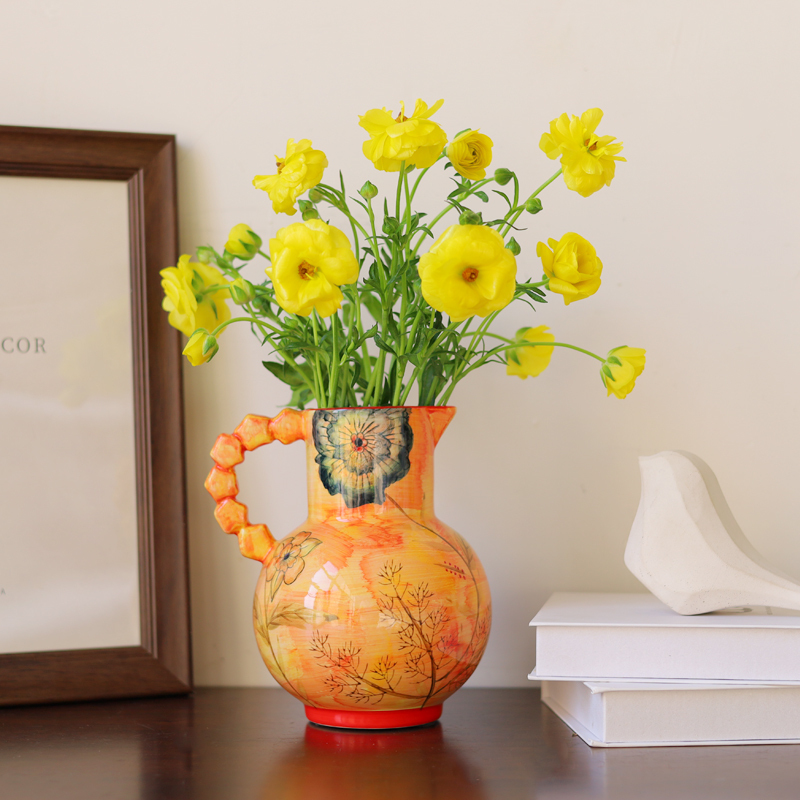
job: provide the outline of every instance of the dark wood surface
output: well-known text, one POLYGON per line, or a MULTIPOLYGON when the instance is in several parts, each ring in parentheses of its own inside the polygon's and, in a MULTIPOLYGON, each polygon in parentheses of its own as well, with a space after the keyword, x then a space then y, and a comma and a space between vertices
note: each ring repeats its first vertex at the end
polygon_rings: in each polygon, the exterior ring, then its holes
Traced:
POLYGON ((280 689, 198 689, 194 696, 0 709, 0 799, 5 800, 207 800, 486 800, 611 798, 621 800, 796 800, 800 795, 800 746, 758 746, 590 749, 540 702, 538 689, 463 689, 446 702, 441 724, 406 731, 365 733, 322 729, 306 723, 302 705, 280 689))
POLYGON ((166 694, 190 691, 191 665, 180 334, 169 326, 162 304, 159 270, 176 263, 178 246, 175 158, 175 137, 167 135, 0 126, 0 175, 126 181, 128 186, 136 464, 141 646, 117 648, 0 655, 0 705, 166 694))

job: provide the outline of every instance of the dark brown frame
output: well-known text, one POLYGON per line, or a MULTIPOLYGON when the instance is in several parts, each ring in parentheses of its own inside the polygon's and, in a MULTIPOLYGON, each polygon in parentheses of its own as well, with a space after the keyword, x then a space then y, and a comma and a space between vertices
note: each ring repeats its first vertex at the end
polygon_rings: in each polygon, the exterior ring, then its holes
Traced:
POLYGON ((183 415, 179 333, 170 327, 161 306, 160 269, 177 262, 178 248, 174 136, 0 126, 0 175, 127 181, 128 182, 134 375, 135 452, 136 456, 141 646, 0 655, 0 706, 9 705, 187 693, 192 687, 189 614, 183 415))

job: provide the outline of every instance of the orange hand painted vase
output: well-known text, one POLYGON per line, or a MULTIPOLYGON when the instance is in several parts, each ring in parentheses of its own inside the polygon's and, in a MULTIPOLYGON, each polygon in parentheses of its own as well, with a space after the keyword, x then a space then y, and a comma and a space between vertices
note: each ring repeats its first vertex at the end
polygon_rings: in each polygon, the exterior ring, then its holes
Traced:
POLYGON ((217 503, 216 517, 225 532, 237 534, 242 554, 263 563, 254 598, 254 623, 258 645, 266 665, 279 684, 305 704, 307 717, 317 724, 351 728, 395 728, 430 723, 440 716, 442 703, 469 679, 484 652, 491 623, 490 591, 481 564, 464 538, 435 517, 433 506, 433 450, 456 411, 451 407, 389 407, 284 411, 274 418, 248 415, 232 435, 220 435, 211 453, 215 463, 205 485, 217 503), (246 506, 238 502, 235 469, 247 452, 275 440, 286 444, 303 439, 307 446, 308 520, 277 543, 266 526, 249 524, 246 506))

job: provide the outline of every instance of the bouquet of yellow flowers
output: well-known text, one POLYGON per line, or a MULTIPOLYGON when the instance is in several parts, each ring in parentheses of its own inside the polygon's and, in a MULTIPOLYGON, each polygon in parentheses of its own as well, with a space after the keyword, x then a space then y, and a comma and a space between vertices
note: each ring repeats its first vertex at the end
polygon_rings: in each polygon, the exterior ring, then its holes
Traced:
POLYGON ((416 386, 418 405, 447 405, 455 386, 472 371, 492 362, 505 363, 508 374, 525 378, 538 375, 548 366, 554 347, 574 349, 600 361, 600 375, 609 395, 625 398, 645 367, 644 349, 616 346, 605 357, 555 339, 546 326, 520 328, 512 338, 490 330, 496 318, 511 302, 547 303, 548 292, 562 295, 565 305, 591 296, 600 288, 603 265, 593 245, 575 232, 536 245, 543 274, 541 281, 518 281, 517 260, 522 248, 511 233, 521 216, 542 211, 541 192, 562 175, 567 188, 587 197, 612 182, 623 144, 595 132, 604 114, 593 108, 579 116, 560 115, 541 138, 540 147, 549 159, 560 160, 560 169, 526 197, 513 170, 502 168, 487 176, 492 157, 493 140, 478 130, 466 129, 450 139, 433 117, 443 100, 430 107, 419 99, 411 115, 372 108, 358 122, 369 136, 361 149, 377 170, 398 173, 396 191, 384 198, 369 180, 351 197, 340 172, 337 186, 321 182, 329 160, 306 139, 290 140, 274 174, 255 176, 253 186, 266 192, 275 212, 303 218, 278 230, 264 253, 262 238, 247 224, 234 225, 222 253, 209 246, 197 248, 197 262, 187 255, 161 273, 170 323, 190 338, 183 352, 194 366, 205 363, 218 352, 220 334, 232 323, 246 322, 271 355, 262 365, 293 390, 289 404, 302 409, 313 400, 318 407, 405 406, 416 386), (413 209, 420 182, 438 164, 452 172, 453 187, 435 217, 413 209), (473 206, 489 203, 488 188, 508 207, 502 216, 488 220, 473 206), (243 277, 241 269, 258 256, 266 259, 266 279, 256 282, 243 277), (448 215, 455 222, 439 233, 436 226, 448 215), (327 218, 338 214, 350 237, 327 218), (242 310, 232 317, 228 299, 242 310))

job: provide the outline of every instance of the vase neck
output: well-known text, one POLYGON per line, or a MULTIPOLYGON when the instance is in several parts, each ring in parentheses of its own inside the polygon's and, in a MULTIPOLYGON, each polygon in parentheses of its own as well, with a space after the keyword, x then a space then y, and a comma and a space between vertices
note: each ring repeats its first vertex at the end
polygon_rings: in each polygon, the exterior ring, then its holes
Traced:
POLYGON ((455 412, 454 408, 390 407, 323 410, 308 410, 306 422, 309 518, 360 519, 364 517, 386 514, 433 515, 433 452, 439 438, 455 412))

